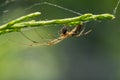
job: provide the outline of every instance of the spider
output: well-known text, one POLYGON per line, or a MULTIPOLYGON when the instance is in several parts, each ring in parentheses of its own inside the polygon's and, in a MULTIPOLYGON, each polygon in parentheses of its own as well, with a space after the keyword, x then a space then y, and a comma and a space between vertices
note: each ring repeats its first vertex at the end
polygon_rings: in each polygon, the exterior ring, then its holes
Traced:
POLYGON ((92 31, 90 30, 86 32, 85 33, 85 28, 84 24, 80 24, 76 25, 73 29, 69 31, 67 27, 65 25, 60 31, 59 37, 48 42, 42 44, 38 43, 34 43, 29 46, 34 46, 47 45, 51 46, 56 44, 62 41, 67 38, 75 36, 75 37, 79 37, 87 34, 92 31))

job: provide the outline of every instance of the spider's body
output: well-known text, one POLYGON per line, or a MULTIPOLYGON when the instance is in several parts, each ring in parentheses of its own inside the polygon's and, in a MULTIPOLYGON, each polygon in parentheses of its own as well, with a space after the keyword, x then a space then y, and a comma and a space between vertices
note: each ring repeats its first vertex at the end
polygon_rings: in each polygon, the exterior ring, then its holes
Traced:
POLYGON ((60 35, 63 36, 61 35, 66 35, 68 31, 68 29, 65 25, 60 31, 60 35))

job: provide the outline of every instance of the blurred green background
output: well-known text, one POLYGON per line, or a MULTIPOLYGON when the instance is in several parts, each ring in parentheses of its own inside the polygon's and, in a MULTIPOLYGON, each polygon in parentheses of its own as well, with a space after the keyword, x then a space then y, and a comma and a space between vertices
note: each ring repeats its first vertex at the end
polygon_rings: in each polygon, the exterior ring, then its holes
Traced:
MULTIPOLYGON (((107 20, 103 21, 93 21, 86 24, 87 28, 90 28, 94 30, 91 33, 86 36, 85 36, 78 38, 69 38, 54 46, 43 46, 33 47, 25 45, 30 43, 30 41, 23 37, 20 33, 16 32, 3 35, 0 35, 0 80, 119 80, 120 78, 120 22, 119 24, 120 18, 120 8, 118 8, 116 15, 116 19, 111 21, 107 20)), ((40 20, 44 20, 60 18, 64 18, 77 16, 77 15, 61 9, 52 6, 46 5, 40 5, 30 8, 29 7, 35 4, 46 1, 52 3, 68 8, 83 14, 86 13, 100 14, 101 13, 112 13, 118 1, 119 0, 72 0, 18 0, 0 0, 0 25, 1 25, 8 22, 8 21, 13 20, 26 14, 38 11, 42 12, 41 16, 34 19, 40 20)), ((51 35, 55 32, 54 36, 55 35, 59 32, 57 31, 64 25, 52 25, 45 28, 23 30, 26 35, 35 40, 40 41, 42 40, 39 38, 37 33, 38 33, 46 39, 46 35, 48 39, 49 38, 48 31, 51 35), (38 30, 36 34, 34 30, 38 30)))

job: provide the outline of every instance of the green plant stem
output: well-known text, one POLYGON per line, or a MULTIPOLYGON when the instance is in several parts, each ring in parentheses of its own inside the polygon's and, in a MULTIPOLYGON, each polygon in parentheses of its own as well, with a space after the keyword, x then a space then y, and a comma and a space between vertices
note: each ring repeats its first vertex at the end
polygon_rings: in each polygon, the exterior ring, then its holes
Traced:
POLYGON ((0 30, 5 29, 11 28, 12 26, 13 25, 17 23, 22 22, 22 21, 30 19, 41 15, 41 13, 39 12, 34 12, 36 13, 29 14, 25 16, 23 16, 15 20, 13 20, 9 22, 8 23, 1 26, 0 25, 0 30))
POLYGON ((28 15, 24 16, 12 21, 8 22, 8 23, 1 26, 0 27, 0 34, 5 34, 6 33, 19 31, 24 28, 31 27, 39 27, 47 25, 58 24, 71 24, 69 25, 73 24, 72 25, 82 24, 84 22, 94 20, 105 20, 106 19, 111 20, 115 18, 115 16, 111 14, 102 14, 94 15, 90 13, 75 17, 69 18, 60 19, 56 19, 44 21, 37 21, 33 20, 25 22, 21 22, 30 18, 32 18, 38 16, 42 13, 38 12, 34 12, 36 13, 32 13, 28 15))
POLYGON ((19 23, 12 26, 12 28, 16 28, 20 27, 18 28, 32 27, 41 26, 55 24, 70 24, 68 23, 76 24, 76 22, 80 22, 79 23, 87 21, 96 20, 110 19, 111 20, 115 18, 113 15, 109 14, 101 14, 97 15, 89 14, 84 14, 84 15, 71 18, 59 19, 50 20, 46 21, 40 21, 26 22, 19 23))

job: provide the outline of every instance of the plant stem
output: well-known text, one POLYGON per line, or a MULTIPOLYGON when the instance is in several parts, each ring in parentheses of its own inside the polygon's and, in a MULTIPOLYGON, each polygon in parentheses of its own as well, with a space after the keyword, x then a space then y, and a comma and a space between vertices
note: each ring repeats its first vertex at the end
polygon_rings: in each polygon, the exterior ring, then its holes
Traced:
POLYGON ((31 27, 39 27, 47 25, 58 24, 70 24, 75 25, 82 24, 84 22, 94 20, 105 20, 106 19, 111 20, 115 18, 115 16, 111 14, 102 14, 94 15, 90 13, 85 14, 80 16, 69 18, 60 19, 56 19, 44 21, 37 21, 33 20, 25 22, 22 21, 26 20, 30 18, 31 20, 31 18, 39 16, 41 13, 39 12, 34 12, 36 13, 32 13, 28 15, 24 16, 12 21, 8 22, 8 23, 1 26, 0 27, 0 34, 5 34, 6 33, 19 31, 24 28, 31 27))

